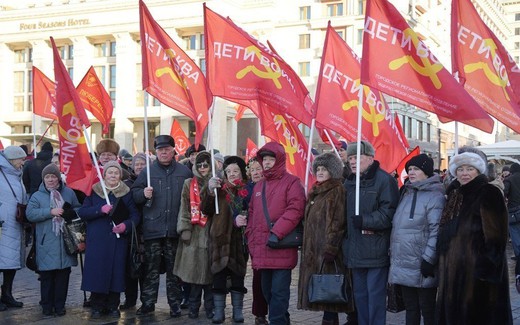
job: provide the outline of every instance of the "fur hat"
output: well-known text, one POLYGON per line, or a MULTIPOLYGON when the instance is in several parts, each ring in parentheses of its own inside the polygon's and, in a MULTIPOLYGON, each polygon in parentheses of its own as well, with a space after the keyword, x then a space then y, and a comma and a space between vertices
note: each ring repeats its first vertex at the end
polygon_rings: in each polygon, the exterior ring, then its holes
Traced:
POLYGON ((122 169, 120 165, 117 161, 109 161, 103 165, 103 175, 104 177, 106 173, 109 168, 113 167, 118 168, 122 178, 122 169))
POLYGON ((457 168, 463 165, 469 165, 475 168, 482 174, 486 174, 487 170, 487 161, 482 158, 479 154, 471 152, 464 152, 459 154, 452 157, 449 164, 449 171, 452 176, 456 176, 456 172, 457 168))
POLYGON ((42 171, 41 177, 42 175, 42 180, 44 179, 46 175, 51 174, 55 175, 60 181, 61 179, 61 174, 59 168, 53 163, 51 163, 45 167, 42 171))
POLYGON ((520 172, 520 164, 516 163, 513 163, 510 168, 510 172, 511 174, 515 173, 520 172))
POLYGON ((210 161, 211 163, 211 157, 210 153, 206 151, 203 151, 198 153, 196 158, 195 161, 196 165, 198 163, 205 162, 209 163, 211 166, 210 161))
POLYGON ((204 145, 200 144, 199 145, 196 149, 195 146, 195 144, 193 144, 186 150, 185 155, 187 157, 189 157, 192 153, 204 151, 206 150, 206 147, 204 145))
POLYGON ((336 154, 329 152, 316 156, 312 165, 312 171, 315 176, 317 171, 318 166, 325 167, 330 174, 332 178, 342 179, 343 169, 343 164, 339 157, 338 158, 336 154))
MULTIPOLYGON (((360 141, 361 149, 360 154, 363 155, 375 157, 375 150, 373 146, 368 141, 362 140, 360 141)), ((353 142, 348 145, 346 150, 347 152, 347 156, 357 155, 357 142, 353 142)))
POLYGON ((97 154, 100 155, 105 152, 109 152, 114 154, 117 157, 120 149, 119 145, 115 140, 111 139, 106 138, 108 139, 103 139, 97 144, 96 149, 97 154))
POLYGON ((242 179, 247 179, 246 166, 246 165, 245 161, 241 158, 237 156, 229 156, 229 157, 225 159, 223 164, 224 174, 227 179, 226 171, 225 171, 227 167, 231 164, 237 164, 239 167, 241 171, 242 177, 242 179))
POLYGON ((408 172, 408 168, 411 166, 415 166, 421 170, 430 178, 433 174, 433 159, 427 155, 425 154, 420 154, 418 155, 413 157, 405 164, 406 172, 408 172))
POLYGON ((17 159, 24 158, 28 155, 26 153, 21 147, 17 146, 9 146, 5 148, 3 152, 4 155, 7 160, 12 160, 17 159))

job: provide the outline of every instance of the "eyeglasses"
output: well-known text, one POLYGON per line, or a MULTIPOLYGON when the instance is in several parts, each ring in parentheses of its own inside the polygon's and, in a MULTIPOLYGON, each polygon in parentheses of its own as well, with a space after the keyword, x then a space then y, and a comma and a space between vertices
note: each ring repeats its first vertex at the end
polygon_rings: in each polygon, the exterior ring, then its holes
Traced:
POLYGON ((197 163, 196 166, 198 168, 208 168, 209 166, 209 164, 205 162, 201 162, 203 163, 197 163))

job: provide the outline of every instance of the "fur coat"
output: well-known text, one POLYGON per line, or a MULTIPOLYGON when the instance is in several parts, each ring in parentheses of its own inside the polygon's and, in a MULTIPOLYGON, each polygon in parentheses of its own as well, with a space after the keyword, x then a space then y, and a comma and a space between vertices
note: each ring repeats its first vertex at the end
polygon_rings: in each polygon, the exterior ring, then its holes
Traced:
POLYGON ((448 189, 448 201, 441 217, 437 251, 439 255, 439 283, 436 314, 438 318, 437 323, 441 324, 512 324, 507 262, 505 252, 508 236, 508 216, 503 196, 498 187, 488 184, 486 175, 480 175, 462 187, 456 179, 448 189))
MULTIPOLYGON (((311 275, 319 273, 325 251, 336 256, 337 272, 333 263, 325 263, 323 269, 323 273, 342 273, 346 275, 349 282, 350 280, 350 275, 343 263, 343 254, 341 245, 345 231, 346 224, 344 216, 345 198, 344 189, 340 179, 331 179, 320 184, 315 184, 309 194, 305 210, 304 222, 305 226, 302 247, 298 291, 298 309, 321 311, 325 310, 333 312, 345 312, 353 310, 352 304, 325 304, 309 303, 308 298, 308 286, 310 281, 311 275)), ((348 297, 352 297, 351 291, 348 297)))

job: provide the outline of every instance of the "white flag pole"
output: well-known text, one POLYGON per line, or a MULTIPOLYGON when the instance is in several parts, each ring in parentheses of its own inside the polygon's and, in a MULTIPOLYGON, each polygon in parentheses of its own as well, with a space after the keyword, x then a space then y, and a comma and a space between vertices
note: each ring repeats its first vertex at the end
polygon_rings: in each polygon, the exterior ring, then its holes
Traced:
MULTIPOLYGON (((212 176, 216 177, 214 154, 213 145, 214 145, 213 140, 212 134, 213 126, 213 115, 215 107, 215 99, 213 99, 212 105, 209 112, 208 117, 208 140, 207 138, 208 147, 210 151, 211 158, 211 162, 212 176)), ((218 194, 216 187, 214 190, 215 200, 215 214, 219 215, 218 194)))
POLYGON ((312 151, 312 147, 313 135, 315 127, 315 119, 314 117, 311 121, 311 125, 308 143, 308 147, 307 158, 305 173, 305 194, 307 197, 308 187, 309 177, 310 163, 312 151))
POLYGON ((342 159, 341 158, 337 149, 335 146, 329 133, 327 130, 324 130, 324 132, 331 145, 332 149, 338 157, 338 158, 342 159))

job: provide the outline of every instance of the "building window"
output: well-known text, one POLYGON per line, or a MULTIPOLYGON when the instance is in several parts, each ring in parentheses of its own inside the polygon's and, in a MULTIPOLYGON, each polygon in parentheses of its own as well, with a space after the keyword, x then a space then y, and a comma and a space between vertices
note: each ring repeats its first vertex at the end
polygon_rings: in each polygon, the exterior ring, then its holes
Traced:
POLYGON ((517 64, 520 63, 520 57, 519 56, 515 56, 514 59, 514 60, 517 64))
POLYGON ((74 45, 68 45, 68 54, 67 59, 72 60, 74 57, 74 45))
POLYGON ((20 93, 24 92, 24 72, 22 71, 15 71, 14 74, 14 92, 16 93, 20 93))
POLYGON ((307 20, 311 19, 311 7, 309 6, 303 6, 305 7, 300 7, 299 10, 300 16, 300 20, 307 20))
POLYGON ((516 27, 515 30, 515 35, 520 35, 520 27, 516 27))
POLYGON ((116 55, 116 42, 110 42, 110 55, 111 57, 115 57, 116 55))
POLYGON ((106 57, 106 43, 98 43, 94 44, 94 56, 97 57, 106 57))
POLYGON ((74 69, 75 68, 72 67, 68 68, 68 72, 71 79, 72 81, 74 78, 74 69))
POLYGON ((516 13, 515 16, 515 21, 520 21, 520 13, 516 13))
POLYGON ((342 16, 343 14, 343 3, 334 3, 336 4, 331 4, 327 5, 327 13, 329 17, 338 16, 342 16))
POLYGON ((299 65, 299 76, 302 77, 306 77, 310 76, 310 62, 301 62, 297 65, 299 65))
POLYGON ((336 31, 341 38, 341 39, 345 40, 345 30, 343 29, 337 29, 334 31, 336 31))
POLYGON ((187 50, 196 50, 196 35, 189 35, 183 37, 184 44, 184 48, 187 50))
POLYGON ((106 88, 106 81, 105 83, 106 77, 106 70, 105 66, 95 66, 94 69, 96 73, 96 74, 105 88, 106 88))
POLYGON ((365 30, 361 29, 358 29, 357 32, 357 38, 356 43, 359 45, 361 45, 363 40, 363 31, 365 30))
POLYGON ((426 140, 427 142, 431 142, 431 126, 428 122, 426 125, 426 140))
POLYGON ((26 48, 24 49, 14 50, 14 63, 25 63, 32 62, 32 48, 26 48))
POLYGON ((200 46, 198 47, 202 50, 206 49, 205 48, 205 36, 204 34, 200 34, 199 38, 199 42, 200 46))
POLYGON ((310 34, 303 34, 299 35, 299 49, 306 49, 310 48, 310 34))
POLYGON ((514 49, 520 49, 520 42, 514 42, 514 49))
POLYGON ((411 117, 407 117, 406 130, 406 135, 408 138, 412 138, 412 119, 411 117))
POLYGON ((110 65, 110 79, 109 88, 116 88, 116 65, 110 65))
POLYGON ((199 65, 200 69, 205 76, 206 74, 206 59, 202 58, 199 61, 199 65))
POLYGON ((366 0, 358 0, 358 15, 364 15, 365 13, 366 4, 366 0))
POLYGON ((423 122, 419 121, 417 121, 417 126, 418 140, 423 141, 424 137, 423 136, 423 122))

